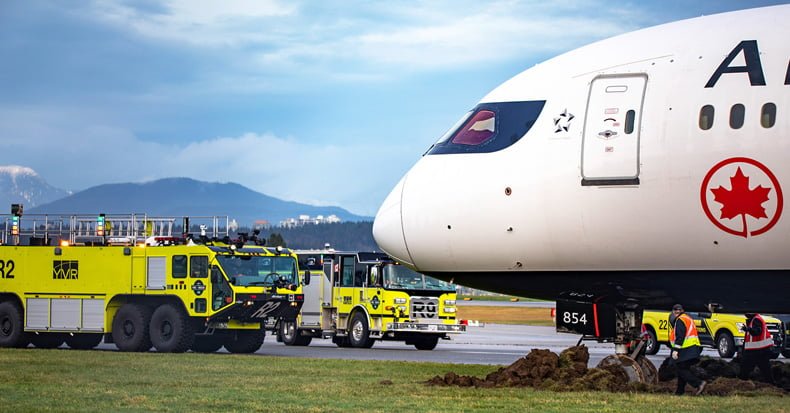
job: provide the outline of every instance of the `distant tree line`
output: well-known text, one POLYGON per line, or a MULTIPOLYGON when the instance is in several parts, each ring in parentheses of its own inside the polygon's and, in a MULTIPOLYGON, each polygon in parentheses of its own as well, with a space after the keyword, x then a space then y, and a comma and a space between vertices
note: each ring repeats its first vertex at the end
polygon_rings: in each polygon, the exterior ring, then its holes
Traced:
POLYGON ((275 246, 280 245, 294 249, 323 249, 327 242, 333 248, 337 250, 370 251, 379 251, 372 235, 372 222, 368 221, 361 222, 349 222, 313 225, 307 225, 290 228, 274 228, 262 231, 260 236, 268 240, 266 246, 275 246))

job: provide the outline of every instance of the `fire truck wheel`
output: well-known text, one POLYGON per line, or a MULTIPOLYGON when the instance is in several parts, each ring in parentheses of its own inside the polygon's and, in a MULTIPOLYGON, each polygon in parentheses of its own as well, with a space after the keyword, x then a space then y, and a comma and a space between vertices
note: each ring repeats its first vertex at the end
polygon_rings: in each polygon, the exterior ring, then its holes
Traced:
POLYGON ((35 334, 31 336, 31 342, 36 348, 51 349, 57 348, 61 346, 64 342, 65 338, 65 334, 59 333, 43 333, 39 334, 35 334))
POLYGON ((224 341, 224 337, 219 334, 216 331, 214 335, 207 335, 195 336, 195 339, 191 349, 195 352, 202 353, 211 353, 215 352, 220 349, 223 345, 224 341))
POLYGON ((372 347, 373 343, 369 336, 369 329, 367 317, 363 312, 359 311, 354 314, 351 323, 351 327, 348 336, 351 346, 357 348, 368 348, 372 347))
POLYGON ((232 353, 253 353, 261 347, 264 341, 265 334, 265 330, 239 330, 235 331, 231 331, 228 338, 225 342, 224 345, 227 350, 232 353))
POLYGON ((431 336, 425 337, 420 339, 414 343, 415 348, 419 350, 433 350, 437 346, 439 338, 438 336, 431 336))
POLYGON ((190 348, 194 342, 195 336, 190 324, 188 316, 179 308, 171 304, 163 304, 156 309, 151 317, 150 330, 151 342, 158 352, 177 353, 184 352, 190 348))
POLYGON ((720 357, 725 358, 732 358, 736 351, 734 340, 732 334, 725 330, 719 333, 716 337, 716 347, 719 353, 720 357))
POLYGON ((73 349, 84 350, 89 350, 94 348, 101 342, 103 338, 103 334, 93 334, 86 333, 82 334, 78 334, 70 335, 66 337, 65 341, 68 346, 73 349))
POLYGON ((647 339, 645 343, 645 354, 650 355, 655 355, 659 350, 660 344, 657 340, 656 334, 649 326, 646 330, 647 335, 647 339))
POLYGON ((131 303, 122 305, 113 319, 112 328, 112 338, 119 350, 133 352, 144 352, 149 350, 152 346, 149 332, 149 328, 151 316, 151 311, 147 306, 131 303))
POLYGON ((18 347, 16 348, 26 347, 29 343, 29 335, 23 331, 23 320, 22 311, 17 304, 9 302, 0 303, 0 347, 18 347))
POLYGON ((332 340, 337 346, 341 348, 345 348, 350 347, 350 341, 348 336, 341 336, 343 337, 337 336, 333 336, 332 340))
POLYGON ((296 321, 286 321, 284 320, 280 322, 280 334, 281 340, 285 345, 294 346, 308 346, 313 338, 310 336, 305 336, 301 335, 296 327, 296 321))

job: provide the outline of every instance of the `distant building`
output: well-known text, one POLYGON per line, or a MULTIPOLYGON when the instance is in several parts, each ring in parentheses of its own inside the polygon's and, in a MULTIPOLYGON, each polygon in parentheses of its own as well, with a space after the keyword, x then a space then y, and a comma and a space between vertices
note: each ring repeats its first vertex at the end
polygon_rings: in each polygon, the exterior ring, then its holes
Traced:
POLYGON ((253 229, 263 230, 271 228, 271 225, 268 220, 255 220, 253 224, 253 229))
POLYGON ((314 225, 323 224, 337 223, 342 222, 340 218, 333 214, 326 217, 319 215, 315 217, 311 217, 308 215, 301 215, 297 218, 288 218, 285 220, 279 222, 279 227, 291 228, 304 226, 310 224, 314 225))

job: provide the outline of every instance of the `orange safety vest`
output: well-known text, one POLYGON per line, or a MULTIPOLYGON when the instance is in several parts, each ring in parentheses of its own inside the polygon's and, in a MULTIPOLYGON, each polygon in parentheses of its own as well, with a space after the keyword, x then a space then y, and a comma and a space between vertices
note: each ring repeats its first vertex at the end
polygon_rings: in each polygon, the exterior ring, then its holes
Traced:
MULTIPOLYGON (((675 319, 675 324, 679 321, 683 322, 686 328, 686 334, 683 342, 680 347, 681 349, 695 346, 700 346, 700 343, 697 330, 692 318, 685 313, 683 313, 675 319)), ((669 332, 669 341, 672 348, 675 348, 675 326, 674 323, 672 328, 669 332)))
POLYGON ((761 333, 757 336, 752 336, 748 331, 745 333, 744 344, 744 350, 755 350, 773 347, 774 343, 772 337, 768 331, 767 326, 763 318, 758 314, 756 314, 749 323, 750 329, 755 319, 759 319, 763 325, 761 333))

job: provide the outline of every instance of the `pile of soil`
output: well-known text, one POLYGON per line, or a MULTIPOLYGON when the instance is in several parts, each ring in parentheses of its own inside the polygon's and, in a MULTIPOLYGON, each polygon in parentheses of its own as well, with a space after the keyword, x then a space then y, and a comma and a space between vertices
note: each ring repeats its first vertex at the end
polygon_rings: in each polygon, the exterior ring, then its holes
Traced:
MULTIPOLYGON (((589 354, 587 346, 581 345, 563 350, 560 355, 544 349, 534 349, 526 356, 507 366, 489 374, 483 379, 472 376, 464 376, 451 372, 428 380, 427 385, 489 388, 494 387, 528 387, 557 391, 598 391, 623 392, 673 393, 677 384, 674 366, 667 359, 658 370, 659 381, 657 384, 629 383, 628 376, 624 370, 618 366, 608 366, 600 368, 588 368, 589 354)), ((704 357, 693 369, 698 376, 708 382, 703 394, 712 395, 749 395, 768 394, 783 395, 790 392, 790 365, 775 360, 772 364, 776 385, 771 385, 757 381, 759 374, 753 371, 752 380, 738 380, 737 376, 740 366, 738 360, 728 361, 704 357)), ((693 389, 686 389, 691 393, 693 389)))
POLYGON ((588 368, 589 354, 587 347, 582 345, 569 348, 561 352, 559 356, 551 351, 542 349, 534 349, 526 356, 507 366, 487 375, 484 379, 471 376, 460 376, 452 372, 448 373, 443 377, 437 376, 428 381, 428 385, 449 385, 483 387, 529 387, 559 391, 572 391, 595 390, 615 392, 634 391, 647 386, 639 383, 629 383, 627 374, 621 369, 611 366, 603 368, 588 368))

